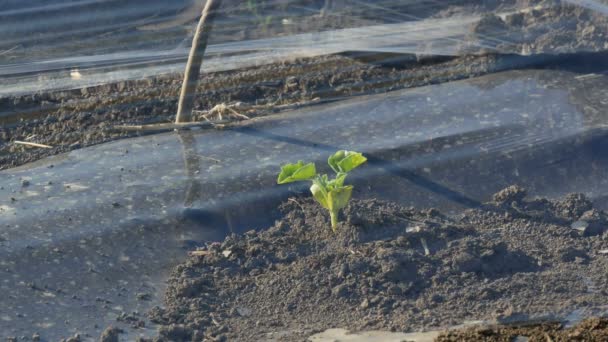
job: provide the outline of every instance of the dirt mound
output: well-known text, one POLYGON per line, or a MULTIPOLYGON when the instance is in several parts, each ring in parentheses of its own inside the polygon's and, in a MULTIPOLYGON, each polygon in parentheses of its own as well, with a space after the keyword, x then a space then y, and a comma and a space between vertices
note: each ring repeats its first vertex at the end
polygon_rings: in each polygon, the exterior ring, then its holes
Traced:
POLYGON ((465 53, 475 53, 493 51, 497 51, 501 53, 514 53, 527 55, 545 53, 551 54, 600 51, 608 49, 608 17, 604 14, 592 9, 586 8, 576 5, 563 3, 559 1, 542 1, 538 2, 519 4, 527 10, 507 15, 504 19, 492 14, 485 14, 480 21, 471 26, 470 33, 461 50, 465 53))
POLYGON ((343 327, 351 330, 376 329, 403 331, 443 327, 474 319, 493 319, 497 321, 524 320, 547 314, 564 315, 578 308, 605 304, 607 292, 592 284, 605 284, 608 258, 599 252, 608 246, 600 234, 588 234, 571 226, 589 216, 605 222, 605 213, 598 211, 588 214, 590 203, 583 195, 571 195, 560 201, 542 199, 524 200, 525 189, 512 187, 495 196, 495 201, 457 217, 448 217, 433 209, 421 211, 377 200, 353 201, 345 211, 337 234, 332 234, 326 213, 310 199, 290 199, 280 207, 285 216, 267 230, 230 236, 224 242, 209 244, 173 271, 166 294, 165 308, 157 308, 150 313, 151 319, 162 325, 159 340, 201 340, 205 338, 224 340, 255 340, 280 336, 282 340, 301 340, 313 333, 334 327, 343 327))

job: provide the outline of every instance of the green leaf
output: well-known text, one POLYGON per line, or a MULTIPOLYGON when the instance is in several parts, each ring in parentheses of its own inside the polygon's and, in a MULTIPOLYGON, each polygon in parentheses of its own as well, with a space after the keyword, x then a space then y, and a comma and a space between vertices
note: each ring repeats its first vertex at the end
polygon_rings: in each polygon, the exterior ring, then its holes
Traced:
POLYGON ((341 171, 338 164, 341 160, 345 158, 345 153, 348 151, 343 150, 339 150, 341 151, 338 151, 333 155, 328 158, 328 163, 331 168, 337 173, 340 173, 341 171))
POLYGON ((352 194, 353 186, 349 185, 344 187, 336 188, 328 192, 327 200, 328 204, 328 209, 331 211, 337 211, 345 207, 350 199, 352 194))
POLYGON ((327 185, 328 190, 343 187, 345 179, 347 175, 346 173, 338 173, 335 179, 328 182, 327 185))
POLYGON ((329 182, 328 176, 325 174, 324 174, 320 176, 318 180, 322 185, 325 189, 326 186, 329 182))
POLYGON ((323 208, 328 209, 329 209, 327 197, 327 192, 323 189, 321 185, 316 182, 313 182, 313 184, 310 188, 310 190, 313 196, 317 202, 319 202, 323 208))
POLYGON ((328 163, 333 170, 337 173, 346 173, 366 162, 367 158, 362 155, 362 153, 351 151, 342 150, 337 152, 328 158, 328 163))
POLYGON ((314 163, 304 164, 303 161, 299 161, 295 164, 287 164, 282 167, 276 183, 281 184, 289 183, 297 181, 310 180, 316 175, 316 171, 314 163))

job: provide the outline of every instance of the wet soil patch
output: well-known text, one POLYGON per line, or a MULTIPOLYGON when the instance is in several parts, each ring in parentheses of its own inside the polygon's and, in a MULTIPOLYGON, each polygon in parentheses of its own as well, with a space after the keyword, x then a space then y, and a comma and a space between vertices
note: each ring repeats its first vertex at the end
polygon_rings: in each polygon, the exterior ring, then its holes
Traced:
POLYGON ((520 326, 515 325, 507 326, 477 327, 464 330, 447 332, 439 336, 435 341, 442 342, 471 341, 472 342, 503 342, 522 341, 535 342, 558 341, 604 341, 608 340, 608 319, 604 318, 593 318, 584 321, 573 327, 566 328, 560 323, 545 323, 520 326))
POLYGON ((449 218, 436 209, 418 210, 379 200, 355 200, 343 211, 343 221, 335 234, 330 231, 327 215, 309 198, 293 198, 280 205, 283 217, 266 230, 228 236, 222 243, 211 243, 204 246, 185 263, 175 268, 169 280, 163 308, 155 308, 150 314, 151 319, 161 325, 159 340, 258 340, 273 338, 289 341, 302 340, 314 333, 330 328, 345 328, 353 331, 370 330, 412 331, 446 327, 478 319, 500 322, 526 321, 546 317, 560 318, 578 308, 605 305, 608 295, 601 285, 606 282, 608 241, 603 236, 607 218, 604 212, 594 209, 590 201, 581 194, 573 194, 559 200, 527 199, 525 189, 513 186, 496 194, 491 202, 449 218))

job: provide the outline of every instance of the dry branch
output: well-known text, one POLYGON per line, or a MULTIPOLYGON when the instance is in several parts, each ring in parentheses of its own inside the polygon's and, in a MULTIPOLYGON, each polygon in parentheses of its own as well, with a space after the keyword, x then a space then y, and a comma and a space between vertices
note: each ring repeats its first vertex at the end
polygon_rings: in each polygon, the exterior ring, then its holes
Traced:
POLYGON ((163 131, 179 129, 185 129, 198 127, 201 128, 210 127, 214 127, 219 124, 224 124, 230 122, 229 120, 223 120, 221 121, 215 121, 213 122, 209 121, 197 122, 175 123, 163 123, 143 125, 120 125, 112 126, 114 130, 147 132, 163 131))
POLYGON ((193 38, 192 45, 185 70, 184 79, 181 91, 178 105, 178 109, 176 117, 176 123, 190 122, 192 119, 192 112, 202 61, 207 45, 209 36, 212 29, 214 19, 217 14, 221 0, 207 0, 193 38))

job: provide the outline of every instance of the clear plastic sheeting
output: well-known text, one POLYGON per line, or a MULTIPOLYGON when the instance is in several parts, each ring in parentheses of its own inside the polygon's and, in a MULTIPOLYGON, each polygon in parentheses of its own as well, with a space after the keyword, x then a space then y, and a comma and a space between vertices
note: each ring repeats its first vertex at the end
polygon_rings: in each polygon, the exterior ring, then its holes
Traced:
MULTIPOLYGON (((203 72, 213 72, 243 68, 280 61, 297 57, 311 57, 349 51, 385 52, 449 56, 457 54, 460 43, 470 24, 480 19, 478 15, 444 19, 430 19, 422 21, 335 30, 281 37, 212 45, 207 50, 207 57, 202 68, 203 72), (434 43, 428 47, 426 43, 434 43)), ((5 83, 0 90, 0 95, 11 95, 94 86, 101 84, 135 79, 182 71, 185 65, 186 48, 178 48, 171 51, 143 51, 59 59, 22 65, 13 65, 0 68, 5 83)))
MULTIPOLYGON (((567 53, 608 49, 606 11, 607 5, 599 1, 509 1, 497 3, 484 1, 423 1, 419 2, 338 0, 328 1, 269 0, 265 1, 225 1, 215 27, 204 68, 207 72, 245 67, 295 57, 310 56, 356 50, 451 56, 466 54, 497 53, 529 54, 544 53, 567 53)), ((192 31, 202 7, 202 1, 56 1, 52 2, 30 1, 4 1, 0 8, 0 95, 31 93, 38 91, 76 88, 182 71, 192 31)))
POLYGON ((382 198, 417 207, 435 207, 449 213, 477 206, 498 190, 515 182, 530 189, 531 195, 557 197, 575 191, 585 193, 602 208, 607 208, 608 181, 600 175, 608 166, 606 156, 591 153, 606 146, 607 118, 596 114, 607 106, 588 97, 587 87, 604 89, 606 80, 577 80, 570 72, 505 72, 477 79, 359 98, 267 118, 226 131, 184 131, 124 140, 83 149, 0 173, 0 219, 4 241, 0 255, 7 268, 0 270, 5 296, 0 299, 0 317, 19 311, 29 312, 27 318, 12 322, 0 321, 0 328, 15 335, 27 331, 33 323, 46 322, 45 336, 59 336, 66 319, 79 328, 108 325, 122 311, 145 310, 161 301, 142 302, 135 299, 138 292, 162 289, 162 278, 188 246, 272 224, 275 206, 302 188, 276 186, 276 176, 282 162, 303 159, 321 164, 329 153, 341 148, 361 151, 369 157, 369 164, 350 179, 356 185, 358 198, 382 198), (75 294, 83 304, 64 303, 62 297, 46 299, 53 304, 38 308, 38 299, 19 283, 36 283, 43 272, 45 285, 75 294), (98 299, 118 304, 107 311, 102 306, 86 305, 98 299), (23 179, 30 184, 22 189, 23 179))

